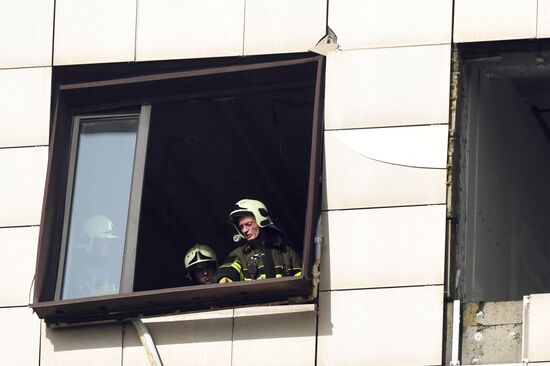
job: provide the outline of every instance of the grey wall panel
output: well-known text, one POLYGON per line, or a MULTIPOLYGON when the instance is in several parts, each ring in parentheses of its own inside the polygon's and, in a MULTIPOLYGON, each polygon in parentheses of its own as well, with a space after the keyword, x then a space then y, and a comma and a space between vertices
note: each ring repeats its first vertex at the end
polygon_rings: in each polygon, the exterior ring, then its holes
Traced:
POLYGON ((308 312, 286 313, 239 317, 235 317, 232 366, 244 366, 256 364, 261 360, 261 365, 315 365, 315 343, 316 315, 314 311, 308 312))
POLYGON ((321 269, 321 290, 332 289, 346 289, 435 284, 443 284, 446 205, 427 206, 355 210, 331 211, 323 214, 324 239, 321 269))
POLYGON ((23 227, 19 228, 0 228, 0 279, 0 306, 24 306, 29 304, 29 298, 31 290, 31 286, 34 276, 38 236, 39 227, 23 227))
POLYGON ((350 49, 380 47, 389 47, 413 45, 439 44, 450 43, 451 39, 452 17, 452 0, 418 0, 414 1, 394 0, 349 0, 347 1, 333 1, 329 3, 329 25, 338 37, 338 43, 342 49, 350 49))
POLYGON ((46 172, 48 152, 48 147, 32 147, 28 148, 16 148, 0 149, 0 170, 2 178, 0 181, 0 215, 0 227, 13 226, 38 225, 40 220, 46 172))
POLYGON ((441 359, 443 304, 443 286, 342 291, 321 292, 318 337, 317 365, 322 366, 342 365, 440 365, 441 359))
POLYGON ((4 1, 0 2, 0 45, 2 45, 2 50, 0 53, 0 68, 13 68, 37 66, 50 66, 52 63, 52 44, 53 36, 54 0, 22 0, 20 1, 4 1))
POLYGON ((0 351, 2 355, 1 365, 20 366, 39 366, 40 323, 39 319, 35 316, 29 308, 23 307, 15 308, 0 308, 0 326, 2 331, 0 337, 0 351))
POLYGON ((521 39, 536 38, 537 14, 537 0, 455 0, 454 27, 454 42, 468 42, 498 40, 521 39))
POLYGON ((538 0, 537 8, 538 12, 537 17, 537 38, 546 38, 550 37, 550 0, 538 0))
POLYGON ((136 5, 136 0, 121 0, 117 1, 101 0, 92 1, 78 0, 57 0, 56 5, 54 55, 54 65, 134 61, 136 5))
POLYGON ((421 125, 426 124, 447 123, 449 114, 450 45, 405 47, 332 52, 327 56, 325 103, 325 129, 335 129, 392 126, 421 125))
MULTIPOLYGON (((164 366, 179 365, 183 364, 200 366, 219 365, 231 366, 231 344, 233 324, 233 309, 218 311, 143 319, 154 340, 164 366)), ((127 325, 124 337, 124 346, 123 365, 140 366, 149 366, 146 354, 135 330, 131 325, 127 325)))
MULTIPOLYGON (((446 169, 431 167, 426 164, 419 166, 400 165, 400 158, 390 157, 385 161, 384 154, 380 155, 381 159, 376 159, 363 153, 360 144, 356 141, 351 142, 339 131, 326 131, 325 136, 325 198, 323 202, 325 209, 339 209, 413 205, 436 204, 444 203, 446 199, 446 169)), ((417 139, 411 138, 405 147, 395 142, 395 149, 414 154, 415 146, 427 146, 434 149, 434 154, 445 154, 445 149, 437 148, 446 145, 446 135, 439 136, 436 135, 417 139)), ((348 133, 357 133, 357 129, 348 133)), ((424 162, 420 156, 418 162, 424 162)), ((398 135, 402 131, 395 131, 398 135)))
POLYGON ((2 113, 0 120, 0 147, 47 145, 49 141, 49 129, 51 82, 51 67, 29 68, 0 70, 0 109, 2 113))
POLYGON ((527 350, 527 359, 534 362, 543 361, 550 361, 550 349, 548 346, 550 343, 550 294, 537 294, 530 296, 528 307, 527 329, 526 334, 527 350))
POLYGON ((244 55, 277 53, 304 52, 314 47, 317 43, 326 33, 326 22, 327 0, 303 0, 299 1, 289 0, 270 1, 260 0, 246 0, 244 48, 244 55))
POLYGON ((122 358, 122 325, 106 325, 100 326, 55 329, 42 326, 42 332, 40 354, 40 366, 63 366, 67 365, 94 366, 100 365, 105 366, 120 366, 122 358))
POLYGON ((137 61, 188 58, 214 57, 242 55, 243 47, 244 17, 244 0, 205 0, 201 1, 189 0, 166 0, 161 2, 153 0, 140 0, 139 4, 138 13, 136 55, 137 61))

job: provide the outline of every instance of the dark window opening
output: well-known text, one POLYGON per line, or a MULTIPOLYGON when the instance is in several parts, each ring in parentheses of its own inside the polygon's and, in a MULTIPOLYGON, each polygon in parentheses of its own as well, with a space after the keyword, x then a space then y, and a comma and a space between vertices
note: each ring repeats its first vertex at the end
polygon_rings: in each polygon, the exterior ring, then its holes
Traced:
POLYGON ((458 296, 466 302, 521 300, 524 295, 550 292, 550 228, 548 217, 550 206, 550 90, 550 48, 548 42, 532 41, 461 45, 460 50, 463 57, 459 90, 458 128, 460 140, 459 215, 456 253, 458 296))
POLYGON ((118 65, 63 67, 54 69, 55 101, 47 181, 40 235, 33 309, 48 322, 64 323, 125 318, 136 315, 275 302, 310 298, 313 286, 311 275, 315 224, 319 214, 323 57, 303 55, 205 60, 210 68, 200 69, 196 61, 118 65), (220 264, 236 245, 232 239, 235 232, 227 218, 235 203, 242 198, 258 199, 265 203, 275 224, 283 230, 296 251, 303 257, 303 274, 299 277, 236 282, 228 285, 192 285, 185 275, 184 254, 196 243, 209 245, 216 251, 220 264), (155 70, 170 72, 151 73, 155 70))
POLYGON ((179 101, 153 104, 144 182, 134 286, 135 291, 190 285, 186 278, 183 260, 186 251, 196 243, 207 244, 215 250, 221 262, 236 245, 232 239, 235 232, 228 220, 228 215, 237 201, 243 198, 259 199, 266 204, 276 225, 283 230, 298 252, 302 254, 308 181, 314 89, 312 83, 310 87, 287 90, 261 91, 232 97, 194 101, 179 101))

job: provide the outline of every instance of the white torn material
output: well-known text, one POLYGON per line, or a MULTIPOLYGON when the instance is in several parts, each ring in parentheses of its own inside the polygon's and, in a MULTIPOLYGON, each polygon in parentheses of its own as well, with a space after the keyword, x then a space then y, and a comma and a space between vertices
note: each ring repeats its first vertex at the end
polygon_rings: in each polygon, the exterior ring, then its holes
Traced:
POLYGON ((327 26, 327 33, 324 37, 320 39, 316 46, 310 49, 310 51, 320 54, 324 56, 327 56, 329 52, 337 51, 341 49, 337 41, 337 35, 327 26))
POLYGON ((333 131, 339 142, 356 153, 373 160, 384 163, 410 167, 436 169, 446 169, 448 134, 448 125, 434 125, 432 126, 398 127, 394 128, 379 128, 352 130, 345 130, 333 131))

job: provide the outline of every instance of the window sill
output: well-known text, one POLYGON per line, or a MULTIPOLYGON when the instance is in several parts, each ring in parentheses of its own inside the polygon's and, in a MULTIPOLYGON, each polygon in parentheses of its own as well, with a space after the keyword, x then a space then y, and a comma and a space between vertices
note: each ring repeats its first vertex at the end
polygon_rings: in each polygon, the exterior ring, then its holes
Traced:
MULTIPOLYGON (((311 281, 305 278, 292 278, 272 279, 251 282, 240 282, 223 285, 205 285, 174 288, 115 295, 34 303, 29 306, 49 324, 63 325, 73 323, 82 323, 104 321, 120 321, 135 317, 144 317, 171 313, 179 311, 203 310, 208 309, 212 310, 246 305, 263 304, 271 302, 287 302, 292 298, 307 300, 311 292, 311 281)), ((253 308, 235 309, 235 317, 261 315, 285 312, 308 311, 309 307, 299 308, 284 306, 258 306, 253 308)), ((199 313, 193 314, 183 314, 189 318, 209 315, 199 313)))

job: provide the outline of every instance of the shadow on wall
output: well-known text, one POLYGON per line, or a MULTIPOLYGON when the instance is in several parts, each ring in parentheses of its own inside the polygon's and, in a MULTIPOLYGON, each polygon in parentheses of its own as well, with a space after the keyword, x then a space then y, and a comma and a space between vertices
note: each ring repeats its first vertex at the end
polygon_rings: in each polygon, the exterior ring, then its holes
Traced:
MULTIPOLYGON (((332 336, 334 327, 331 316, 332 310, 331 293, 328 291, 324 292, 321 292, 319 298, 319 306, 318 323, 317 336, 332 336)), ((350 307, 351 310, 351 304, 350 307)))
POLYGON ((256 316, 251 316, 235 318, 234 333, 234 341, 281 338, 315 337, 315 330, 316 316, 315 312, 300 312, 296 313, 276 314, 256 316))
MULTIPOLYGON (((183 345, 210 342, 223 342, 232 340, 233 324, 233 320, 230 316, 225 318, 189 320, 148 323, 146 325, 150 332, 157 346, 177 344, 183 345)), ((142 345, 135 330, 132 325, 127 324, 124 339, 124 347, 141 347, 142 345)))
MULTIPOLYGON (((145 323, 158 347, 166 345, 182 345, 213 342, 217 342, 284 338, 309 337, 315 336, 316 320, 316 315, 314 311, 303 312, 232 317, 232 310, 224 310, 230 314, 220 315, 214 318, 206 319, 193 319, 150 322, 145 323)), ((83 326, 72 328, 46 328, 45 338, 55 352, 82 350, 104 349, 124 346, 124 348, 141 347, 141 343, 133 326, 129 322, 122 325, 83 326)), ((330 301, 324 304, 329 309, 330 301)))
MULTIPOLYGON (((317 336, 329 336, 333 334, 333 327, 331 315, 332 311, 331 302, 331 282, 330 247, 329 236, 330 238, 329 221, 329 216, 326 211, 322 215, 322 233, 324 241, 323 241, 321 253, 320 280, 319 284, 320 288, 319 295, 317 299, 318 309, 318 315, 317 336)), ((323 190, 323 202, 326 202, 326 187, 323 190)))
MULTIPOLYGON (((330 273, 330 259, 329 226, 329 222, 328 207, 326 207, 328 200, 327 186, 323 183, 322 188, 322 194, 320 206, 324 212, 321 212, 321 220, 323 241, 321 249, 320 280, 319 286, 321 291, 330 289, 331 278, 330 273)), ((326 158, 323 158, 322 175, 322 181, 326 183, 326 158)))
POLYGON ((45 328, 45 333, 42 338, 42 349, 41 353, 54 352, 59 352, 94 349, 103 349, 121 347, 123 334, 122 325, 118 324, 113 325, 91 326, 84 326, 76 328, 45 328))

